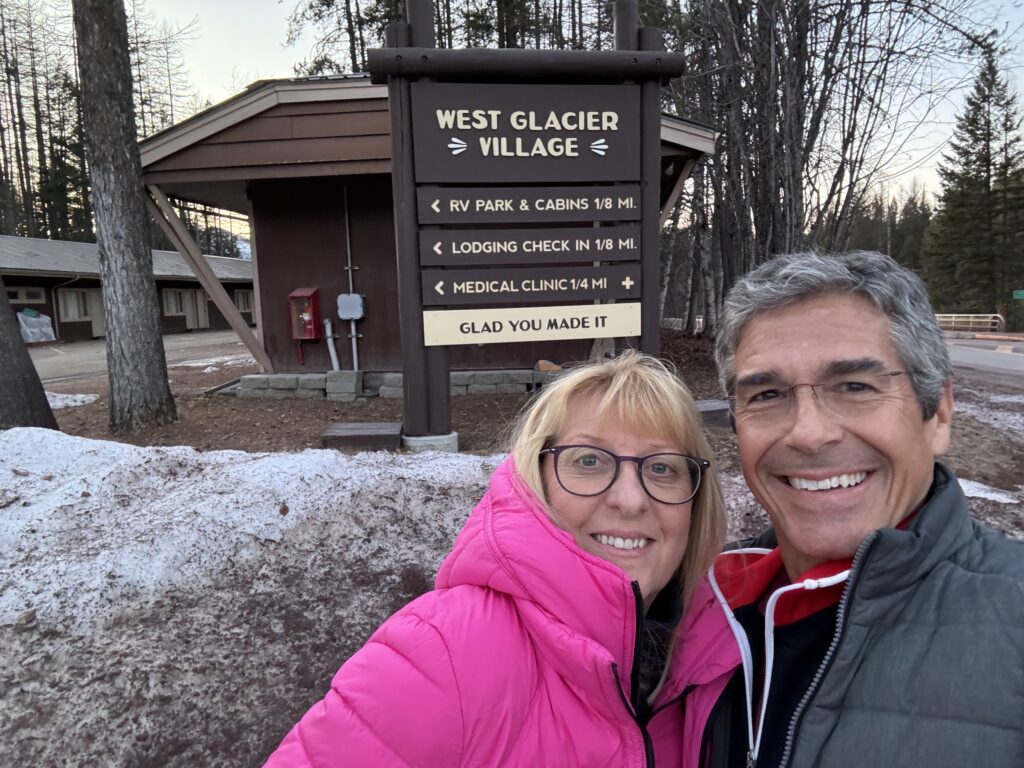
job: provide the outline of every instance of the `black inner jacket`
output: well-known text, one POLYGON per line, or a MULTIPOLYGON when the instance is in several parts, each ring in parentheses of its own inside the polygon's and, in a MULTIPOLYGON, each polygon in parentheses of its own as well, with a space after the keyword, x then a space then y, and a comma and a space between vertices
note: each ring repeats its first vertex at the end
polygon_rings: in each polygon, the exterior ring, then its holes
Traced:
POLYGON ((678 580, 673 580, 657 595, 638 630, 639 635, 636 664, 638 684, 633 692, 633 706, 640 724, 647 725, 653 713, 647 699, 660 682, 666 662, 667 653, 671 638, 682 616, 682 591, 678 580))

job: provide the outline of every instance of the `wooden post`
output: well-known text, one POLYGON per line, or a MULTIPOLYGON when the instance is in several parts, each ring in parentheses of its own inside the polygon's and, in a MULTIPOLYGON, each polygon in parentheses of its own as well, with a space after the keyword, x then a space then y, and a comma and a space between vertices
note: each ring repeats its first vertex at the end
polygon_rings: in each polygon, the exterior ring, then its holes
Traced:
MULTIPOLYGON (((641 223, 641 260, 642 264, 641 289, 642 310, 640 350, 656 356, 660 350, 660 223, 659 219, 661 142, 660 137, 660 83, 653 79, 646 79, 641 86, 641 139, 642 157, 641 206, 644 213, 641 223)), ((649 51, 664 50, 663 36, 658 28, 646 27, 639 31, 639 41, 641 49, 649 51)))
POLYGON ((158 187, 151 185, 147 187, 151 197, 147 197, 147 206, 154 218, 191 268, 202 286, 235 332, 250 351, 263 371, 273 371, 272 366, 268 355, 260 342, 244 320, 189 233, 164 194, 158 187))

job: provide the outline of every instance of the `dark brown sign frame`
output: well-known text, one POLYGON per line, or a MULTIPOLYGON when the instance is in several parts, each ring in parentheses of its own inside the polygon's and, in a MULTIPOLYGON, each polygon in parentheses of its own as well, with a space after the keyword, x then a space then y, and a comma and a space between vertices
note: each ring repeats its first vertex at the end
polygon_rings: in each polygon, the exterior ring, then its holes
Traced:
MULTIPOLYGON (((637 0, 615 0, 615 51, 435 50, 433 0, 406 0, 406 22, 390 25, 387 31, 388 48, 368 51, 372 82, 388 82, 392 143, 392 178, 399 273, 399 306, 405 394, 405 435, 450 435, 451 425, 448 347, 424 345, 423 277, 420 259, 420 226, 438 226, 429 234, 444 232, 444 224, 461 224, 608 221, 611 227, 631 222, 640 231, 640 349, 654 354, 658 351, 660 123, 660 89, 662 82, 683 73, 683 56, 666 53, 659 29, 639 28, 637 0), (637 171, 632 171, 631 160, 612 174, 586 170, 584 166, 558 161, 558 174, 546 175, 543 166, 553 158, 528 155, 529 171, 496 169, 448 171, 413 152, 417 144, 414 121, 422 128, 424 115, 413 110, 413 91, 421 108, 425 103, 421 95, 458 83, 476 100, 502 85, 522 94, 529 88, 598 86, 601 91, 635 95, 639 104, 637 171), (630 213, 617 218, 491 218, 493 212, 481 218, 443 222, 423 212, 424 193, 437 195, 439 183, 495 185, 540 182, 562 189, 578 183, 580 194, 591 194, 595 181, 609 182, 603 186, 626 186, 639 198, 640 216, 630 213), (429 192, 417 186, 430 183, 429 192)), ((596 126, 608 134, 612 123, 600 116, 601 106, 581 111, 600 113, 597 118, 584 117, 578 122, 555 119, 562 135, 596 126)), ((551 102, 566 90, 552 90, 539 111, 558 111, 567 105, 551 102)), ((445 156, 430 145, 425 145, 436 161, 445 156)), ((537 126, 546 131, 550 124, 543 119, 537 126)), ((505 109, 505 101, 491 109, 505 109)), ((586 143, 588 151, 598 136, 586 143)))

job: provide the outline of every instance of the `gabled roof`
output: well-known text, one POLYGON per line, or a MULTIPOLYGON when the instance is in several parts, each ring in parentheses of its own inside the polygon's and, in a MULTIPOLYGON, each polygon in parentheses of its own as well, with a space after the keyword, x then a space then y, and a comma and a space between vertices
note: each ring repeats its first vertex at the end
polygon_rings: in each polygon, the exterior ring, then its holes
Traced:
MULTIPOLYGON (((87 243, 7 236, 0 236, 0 274, 20 275, 100 277, 98 247, 95 243, 87 243)), ((196 277, 182 256, 176 251, 152 250, 154 276, 159 279, 179 279, 197 281, 196 277)), ((219 280, 223 282, 252 282, 252 262, 242 259, 206 255, 205 257, 219 280)))
POLYGON ((374 99, 387 99, 388 93, 387 86, 371 84, 367 74, 353 74, 255 81, 242 92, 162 131, 148 137, 140 142, 142 164, 144 168, 181 150, 278 105, 331 101, 374 99))

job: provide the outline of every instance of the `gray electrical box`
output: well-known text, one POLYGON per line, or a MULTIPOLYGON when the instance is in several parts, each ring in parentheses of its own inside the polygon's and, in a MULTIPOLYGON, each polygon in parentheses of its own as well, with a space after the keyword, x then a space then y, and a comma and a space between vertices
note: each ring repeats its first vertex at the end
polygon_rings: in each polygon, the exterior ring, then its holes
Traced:
POLYGON ((364 314, 364 298, 361 294, 350 293, 337 295, 337 312, 339 319, 346 320, 358 320, 363 318, 364 314))

